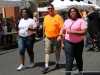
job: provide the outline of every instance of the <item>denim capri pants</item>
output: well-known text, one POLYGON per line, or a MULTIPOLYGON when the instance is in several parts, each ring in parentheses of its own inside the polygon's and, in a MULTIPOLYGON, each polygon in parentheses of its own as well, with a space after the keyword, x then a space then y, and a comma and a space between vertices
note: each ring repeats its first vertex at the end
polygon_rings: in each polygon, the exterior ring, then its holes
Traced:
POLYGON ((18 39, 18 45, 20 57, 21 55, 23 57, 25 53, 26 48, 29 56, 34 55, 33 48, 35 41, 35 34, 32 34, 32 35, 25 37, 19 36, 18 39))

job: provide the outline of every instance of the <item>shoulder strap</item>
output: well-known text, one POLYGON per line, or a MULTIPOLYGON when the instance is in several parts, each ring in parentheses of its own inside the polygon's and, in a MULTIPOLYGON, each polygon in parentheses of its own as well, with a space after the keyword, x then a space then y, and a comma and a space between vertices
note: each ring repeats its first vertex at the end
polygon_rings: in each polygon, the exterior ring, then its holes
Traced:
POLYGON ((73 21, 69 28, 70 30, 71 28, 71 27, 74 23, 76 21, 73 21))

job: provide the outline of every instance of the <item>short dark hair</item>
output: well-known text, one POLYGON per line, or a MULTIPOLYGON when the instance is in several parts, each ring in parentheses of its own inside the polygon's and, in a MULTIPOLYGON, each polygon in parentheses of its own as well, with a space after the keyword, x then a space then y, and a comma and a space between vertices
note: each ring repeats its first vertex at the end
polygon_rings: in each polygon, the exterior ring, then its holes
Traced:
POLYGON ((77 18, 81 18, 81 16, 77 8, 72 7, 72 8, 71 7, 68 11, 68 17, 71 18, 70 14, 72 9, 73 9, 76 11, 77 17, 77 18))
POLYGON ((33 19, 33 15, 30 9, 28 8, 23 8, 21 11, 21 17, 22 15, 22 11, 25 10, 29 17, 33 19))
POLYGON ((48 4, 47 7, 48 7, 50 6, 54 8, 54 5, 52 4, 48 4))
POLYGON ((86 15, 87 14, 90 12, 86 11, 86 15))
POLYGON ((91 9, 94 11, 95 11, 97 10, 93 7, 88 8, 91 9))

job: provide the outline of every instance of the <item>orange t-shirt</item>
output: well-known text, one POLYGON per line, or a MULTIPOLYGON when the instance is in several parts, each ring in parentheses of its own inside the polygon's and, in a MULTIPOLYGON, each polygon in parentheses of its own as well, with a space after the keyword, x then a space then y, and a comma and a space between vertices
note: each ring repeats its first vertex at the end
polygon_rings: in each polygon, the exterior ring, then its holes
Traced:
POLYGON ((58 36, 59 36, 60 32, 60 30, 63 26, 63 20, 60 15, 56 14, 54 14, 56 15, 52 17, 49 15, 45 16, 44 21, 43 28, 45 31, 45 33, 46 37, 50 38, 54 38, 58 36))

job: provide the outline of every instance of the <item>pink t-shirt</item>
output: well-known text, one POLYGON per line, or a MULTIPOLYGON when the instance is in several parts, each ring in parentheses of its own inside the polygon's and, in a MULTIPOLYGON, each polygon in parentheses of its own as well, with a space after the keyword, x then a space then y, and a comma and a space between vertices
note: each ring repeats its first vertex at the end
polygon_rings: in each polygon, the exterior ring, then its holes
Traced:
POLYGON ((63 29, 66 30, 65 39, 69 41, 69 42, 76 43, 82 41, 84 38, 84 36, 80 36, 75 34, 67 34, 67 31, 69 28, 74 31, 80 31, 82 29, 87 28, 86 24, 85 24, 84 20, 78 18, 74 23, 73 22, 73 21, 74 20, 68 19, 64 22, 64 26, 63 29), (72 27, 71 25, 73 23, 72 27), (70 26, 71 26, 71 27, 70 27, 70 26))

